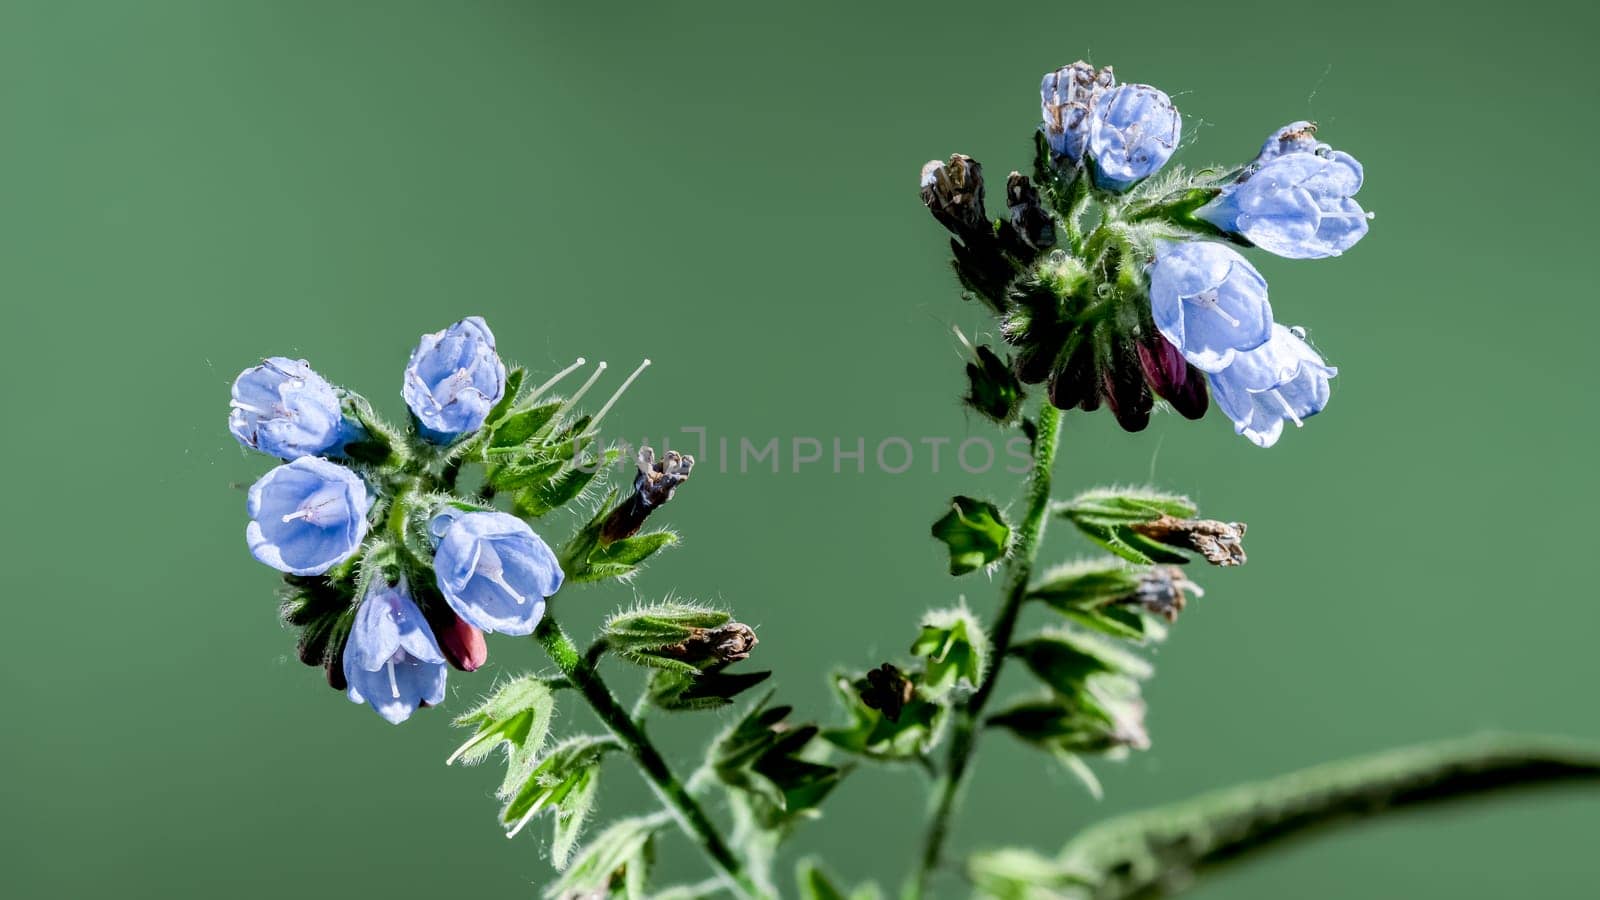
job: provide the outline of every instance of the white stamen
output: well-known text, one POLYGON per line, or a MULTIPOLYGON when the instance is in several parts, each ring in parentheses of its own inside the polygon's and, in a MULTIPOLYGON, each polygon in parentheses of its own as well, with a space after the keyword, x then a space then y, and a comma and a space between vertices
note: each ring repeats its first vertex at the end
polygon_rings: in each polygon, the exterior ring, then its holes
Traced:
POLYGON ((960 342, 966 349, 968 355, 972 357, 976 357, 976 350, 965 334, 961 330, 958 326, 953 326, 953 331, 960 342))
POLYGON ((1218 299, 1218 294, 1216 290, 1212 289, 1184 299, 1189 300, 1212 312, 1226 321, 1233 327, 1240 327, 1241 322, 1221 308, 1218 299))
POLYGON ((507 834, 507 839, 514 838, 536 814, 540 811, 550 795, 547 793, 538 800, 534 804, 530 809, 513 827, 507 834))
POLYGON ((471 386, 471 373, 465 368, 460 368, 444 381, 443 381, 433 393, 434 399, 441 407, 449 405, 454 402, 460 393, 471 386))
POLYGON ((484 576, 494 584, 498 586, 512 596, 519 605, 523 604, 527 601, 524 596, 504 580, 503 571, 496 571, 492 572, 483 572, 484 576))
POLYGON ((607 368, 607 362, 601 361, 598 365, 596 370, 591 377, 567 400, 568 408, 575 408, 576 404, 598 379, 607 368))
POLYGON ((303 506, 292 512, 281 517, 281 522, 286 523, 302 519, 311 524, 317 524, 316 517, 320 510, 336 502, 337 498, 328 497, 316 503, 303 506))
POLYGON ((591 431, 609 411, 622 395, 640 375, 645 369, 651 365, 651 360, 645 358, 639 365, 616 390, 597 413, 592 418, 589 427, 591 431))
POLYGON ((391 688, 392 696, 395 700, 400 698, 400 692, 398 687, 394 661, 391 657, 387 664, 387 669, 389 681, 391 688))
POLYGON ((565 377, 587 363, 585 357, 578 357, 576 361, 553 376, 531 392, 530 399, 539 396, 559 382, 565 377))
POLYGON ((1296 427, 1303 427, 1303 420, 1298 416, 1293 408, 1290 404, 1276 388, 1269 392, 1278 402, 1282 407, 1288 417, 1292 420, 1296 427))
POLYGON ((231 407, 261 416, 269 416, 271 413, 250 404, 235 400, 229 402, 231 407))

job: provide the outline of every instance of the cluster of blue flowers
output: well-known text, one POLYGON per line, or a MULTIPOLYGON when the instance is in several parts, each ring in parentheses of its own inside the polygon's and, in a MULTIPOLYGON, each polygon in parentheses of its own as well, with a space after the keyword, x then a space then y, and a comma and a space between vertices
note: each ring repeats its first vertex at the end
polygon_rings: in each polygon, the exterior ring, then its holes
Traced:
MULTIPOLYGON (((1220 407, 1239 432, 1263 448, 1276 443, 1287 420, 1298 426, 1325 407, 1336 368, 1327 365, 1299 331, 1273 322, 1266 281, 1244 256, 1219 242, 1156 236, 1148 279, 1153 323, 1185 360, 1208 377, 1220 407)), ((1226 236, 1291 259, 1311 259, 1338 256, 1366 235, 1369 217, 1354 199, 1363 182, 1363 169, 1353 157, 1316 141, 1314 124, 1300 120, 1270 135, 1255 159, 1231 177, 1195 215, 1226 236)), ((1053 153, 1070 165, 1086 161, 1096 187, 1120 193, 1159 170, 1178 147, 1182 119, 1167 95, 1151 85, 1115 85, 1110 67, 1097 71, 1081 61, 1046 75, 1040 88, 1045 132, 1053 153)))
MULTIPOLYGON (((1367 233, 1369 216, 1353 197, 1362 185, 1363 171, 1356 159, 1317 140, 1313 123, 1297 121, 1271 134, 1254 160, 1232 171, 1175 172, 1155 179, 1181 143, 1183 119, 1167 94, 1147 84, 1117 84, 1111 69, 1078 62, 1046 74, 1041 85, 1042 124, 1033 180, 1015 171, 1007 180, 1007 217, 994 222, 986 214, 981 166, 964 155, 923 167, 922 199, 953 235, 956 268, 965 286, 1002 316, 1002 334, 1019 349, 1011 365, 1021 383, 1048 382, 1048 399, 1060 409, 1109 407, 1125 429, 1144 429, 1156 396, 1190 419, 1203 417, 1208 405, 1207 384, 1238 432, 1263 447, 1276 443, 1287 421, 1298 425, 1324 408, 1335 372, 1305 340, 1304 331, 1275 323, 1264 278, 1232 245, 1253 246, 1290 259, 1340 256, 1367 233)), ((973 397, 1013 396, 1005 384, 974 385, 973 397)), ((979 410, 1002 420, 1016 413, 1014 405, 979 410)))
POLYGON ((348 640, 336 640, 325 650, 330 679, 392 723, 405 721, 417 708, 443 700, 447 661, 466 672, 478 668, 486 657, 483 632, 529 635, 542 618, 547 599, 559 590, 565 576, 554 552, 521 518, 493 510, 465 509, 441 500, 426 510, 427 536, 421 541, 396 541, 383 556, 369 534, 394 512, 398 496, 414 489, 421 467, 476 435, 507 391, 507 373, 486 323, 474 316, 421 339, 405 369, 403 395, 414 419, 412 452, 406 453, 395 436, 374 435, 378 423, 360 396, 334 387, 303 361, 275 357, 241 373, 233 384, 229 429, 243 446, 286 460, 249 487, 247 543, 255 559, 290 576, 322 576, 327 584, 348 587, 356 607, 348 617, 348 640), (424 612, 417 599, 423 587, 447 607, 424 612), (431 571, 433 585, 419 586, 407 578, 431 571), (397 455, 425 461, 414 466, 396 465, 397 455), (388 562, 403 552, 406 564, 388 562))

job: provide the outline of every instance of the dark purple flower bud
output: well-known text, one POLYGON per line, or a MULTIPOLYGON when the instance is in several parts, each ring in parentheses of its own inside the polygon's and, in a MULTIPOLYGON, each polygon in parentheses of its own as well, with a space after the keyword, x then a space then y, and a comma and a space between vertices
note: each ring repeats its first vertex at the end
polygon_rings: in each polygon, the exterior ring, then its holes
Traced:
POLYGON ((1088 412, 1099 407, 1099 390, 1096 382, 1093 362, 1094 352, 1090 340, 1082 340, 1067 358, 1053 371, 1049 384, 1049 398, 1052 405, 1063 410, 1080 407, 1088 412))
POLYGON ((348 682, 344 673, 343 663, 345 648, 348 638, 348 633, 340 635, 337 643, 329 646, 328 651, 322 663, 325 669, 328 684, 335 690, 342 692, 348 690, 348 682))
POLYGON ((452 613, 443 628, 434 628, 440 648, 448 663, 459 670, 467 672, 477 671, 486 661, 488 652, 483 632, 452 613))
POLYGON ((1208 407, 1208 392, 1203 374, 1188 363, 1179 349, 1158 332, 1151 331, 1135 344, 1140 365, 1154 393, 1167 402, 1184 417, 1193 420, 1203 417, 1208 407))
POLYGON ((1007 202, 1010 225, 1019 239, 1033 251, 1038 252, 1056 246, 1056 236, 1053 219, 1041 204, 1038 191, 1027 176, 1012 171, 1007 181, 1007 202))
POLYGON ((1153 399, 1143 371, 1139 364, 1136 352, 1125 343, 1112 346, 1108 358, 1100 373, 1101 388, 1107 403, 1120 426, 1128 432, 1140 432, 1148 426, 1153 405, 1153 399))
POLYGON ((921 173, 920 188, 923 201, 937 220, 953 233, 966 240, 976 236, 988 236, 992 228, 984 208, 984 186, 980 163, 962 154, 954 154, 946 164, 934 159, 924 166, 921 173))

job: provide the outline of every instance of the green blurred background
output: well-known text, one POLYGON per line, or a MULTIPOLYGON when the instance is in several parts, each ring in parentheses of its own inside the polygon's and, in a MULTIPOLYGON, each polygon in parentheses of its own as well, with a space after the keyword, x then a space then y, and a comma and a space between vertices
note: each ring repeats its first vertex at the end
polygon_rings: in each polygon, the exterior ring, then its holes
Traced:
MULTIPOLYGON (((399 372, 417 335, 474 312, 490 319, 506 356, 548 373, 576 356, 656 363, 615 414, 612 430, 633 440, 703 425, 715 438, 987 436, 956 402, 963 381, 950 326, 993 336, 978 306, 962 303, 945 264, 945 237, 918 203, 914 178, 924 160, 963 150, 998 175, 1028 163, 1040 73, 1083 56, 1170 91, 1186 117, 1183 162, 1242 161, 1275 126, 1305 117, 1366 164, 1373 233, 1347 258, 1313 264, 1259 257, 1281 321, 1303 324, 1341 370, 1330 411, 1268 452, 1251 447, 1216 416, 1196 425, 1165 415, 1142 435, 1121 434, 1106 416, 1068 417, 1062 488, 1144 480, 1193 493, 1210 513, 1250 522, 1249 567, 1200 573, 1211 593, 1182 619, 1149 690, 1154 750, 1101 769, 1109 799, 1094 803, 1054 764, 997 735, 986 743, 958 847, 1022 842, 1051 850, 1095 817, 1354 752, 1492 727, 1600 736, 1594 709, 1593 414, 1593 12, 1574 3, 1116 4, 629 4, 10 0, 0 7, 0 281, 5 314, 6 620, 4 743, 0 743, 0 891, 11 897, 531 896, 547 876, 543 825, 508 843, 495 822, 491 770, 446 770, 451 716, 502 674, 539 664, 527 642, 494 638, 487 670, 452 680, 450 705, 395 729, 324 687, 275 620, 274 576, 245 553, 242 489, 269 464, 241 452, 223 429, 229 380, 265 354, 298 355, 399 415, 399 372)), ((688 539, 635 583, 562 595, 563 618, 583 632, 617 604, 670 591, 730 605, 761 630, 760 659, 806 716, 832 716, 823 671, 902 653, 921 610, 965 596, 987 615, 996 587, 979 575, 951 581, 926 528, 952 492, 1011 496, 1012 477, 923 462, 907 474, 701 470, 669 512, 688 539)), ((1540 792, 1342 833, 1202 884, 1197 898, 1593 896, 1600 796, 1540 792)), ((855 775, 794 843, 849 878, 898 878, 922 820, 921 784, 909 771, 855 775)), ((603 814, 637 811, 649 801, 632 772, 614 765, 602 789, 603 814)), ((656 730, 683 760, 721 723, 715 716, 661 721, 656 730)), ((664 851, 668 875, 700 877, 693 851, 674 841, 664 851)), ((1058 528, 1046 561, 1084 551, 1058 528)))

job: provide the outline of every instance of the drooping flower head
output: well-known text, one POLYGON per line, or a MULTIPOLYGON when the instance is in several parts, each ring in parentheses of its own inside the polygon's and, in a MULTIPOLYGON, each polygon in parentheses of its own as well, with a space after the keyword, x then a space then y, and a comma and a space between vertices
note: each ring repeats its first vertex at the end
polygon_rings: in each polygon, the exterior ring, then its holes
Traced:
POLYGON ((470 512, 448 509, 433 518, 430 528, 439 540, 434 561, 438 587, 452 609, 467 623, 483 631, 520 635, 530 634, 543 616, 547 598, 559 591, 565 576, 553 551, 523 520, 503 512, 470 512))
POLYGON ((449 443, 480 428, 491 410, 504 394, 507 372, 496 351, 494 336, 482 318, 474 316, 462 320, 439 332, 423 335, 406 368, 402 393, 425 438, 436 443, 449 443))
POLYGON ((1121 192, 1159 170, 1176 150, 1181 137, 1181 117, 1168 96, 1157 88, 1141 84, 1125 84, 1109 90, 1097 98, 1092 110, 1087 150, 1095 165, 1095 184, 1101 188, 1121 192))
POLYGON ((1241 235, 1260 248, 1286 258, 1307 259, 1337 256, 1354 245, 1368 232, 1368 215, 1353 198, 1364 181, 1362 167, 1350 154, 1324 149, 1318 152, 1292 152, 1274 156, 1240 182, 1224 187, 1220 197, 1198 210, 1197 215, 1228 233, 1241 235))
POLYGON ((364 483, 352 470, 316 457, 304 456, 270 471, 249 488, 247 508, 251 520, 247 527, 247 543, 252 554, 261 562, 286 573, 305 576, 321 574, 355 554, 368 532, 367 513, 373 502, 364 483))
POLYGON ((389 585, 378 579, 371 586, 357 611, 343 654, 343 672, 348 685, 349 700, 370 705, 378 714, 394 725, 405 721, 419 706, 439 704, 444 698, 447 673, 443 656, 420 610, 408 593, 404 579, 397 585, 389 585))
POLYGON ((1223 244, 1205 241, 1157 241, 1154 261, 1149 270, 1151 311, 1155 325, 1194 367, 1209 373, 1219 372, 1232 362, 1236 353, 1262 346, 1271 336, 1272 316, 1265 279, 1244 257, 1223 244))
POLYGON ((1236 431, 1261 447, 1270 447, 1279 439, 1286 420, 1299 426, 1308 418, 1324 410, 1330 395, 1330 381, 1337 373, 1337 369, 1326 364, 1321 356, 1292 329, 1274 323, 1271 339, 1259 348, 1236 355, 1231 365, 1211 377, 1219 408, 1234 422, 1236 431))
POLYGON ((1043 130, 1052 152, 1056 157, 1075 165, 1082 159, 1089 138, 1091 113, 1097 98, 1114 85, 1113 69, 1107 67, 1097 70, 1087 62, 1079 61, 1044 75, 1040 88, 1043 130))
POLYGON ((228 423, 230 431, 244 447, 287 460, 308 456, 336 455, 350 436, 341 411, 339 398, 333 387, 304 361, 272 356, 257 366, 244 370, 233 383, 228 423))

